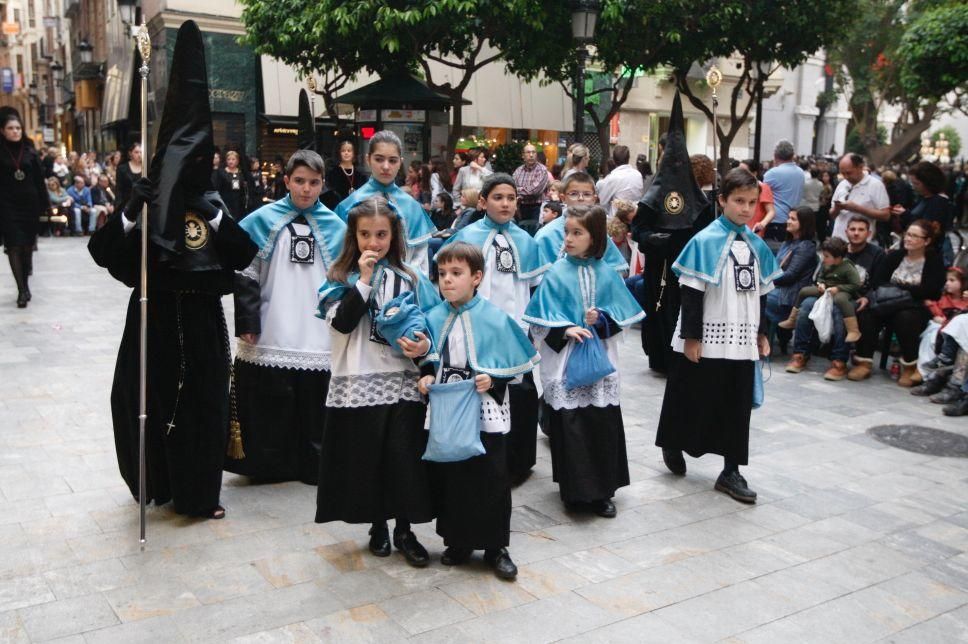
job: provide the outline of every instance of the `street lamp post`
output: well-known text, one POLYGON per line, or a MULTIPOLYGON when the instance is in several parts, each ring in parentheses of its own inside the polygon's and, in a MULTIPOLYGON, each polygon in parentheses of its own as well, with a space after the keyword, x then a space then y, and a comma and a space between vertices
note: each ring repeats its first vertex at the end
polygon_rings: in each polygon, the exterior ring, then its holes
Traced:
POLYGON ((138 4, 138 0, 117 0, 117 5, 121 20, 129 28, 132 26, 136 25, 138 4))
POLYGON ((575 141, 582 144, 584 139, 585 67, 588 55, 587 46, 594 38, 600 6, 599 0, 572 0, 572 35, 579 48, 579 57, 575 93, 576 98, 575 115, 575 141))

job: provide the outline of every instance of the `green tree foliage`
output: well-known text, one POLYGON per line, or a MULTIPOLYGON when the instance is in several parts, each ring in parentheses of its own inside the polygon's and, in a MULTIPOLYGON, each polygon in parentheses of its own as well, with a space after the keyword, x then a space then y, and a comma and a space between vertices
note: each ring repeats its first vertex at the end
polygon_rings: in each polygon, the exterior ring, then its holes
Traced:
POLYGON ((876 165, 904 156, 917 147, 917 142, 937 115, 955 108, 966 109, 965 89, 968 82, 968 6, 962 2, 947 0, 860 0, 860 11, 847 36, 828 48, 829 59, 840 71, 841 88, 845 91, 852 114, 851 128, 876 165), (902 111, 889 144, 877 141, 877 116, 884 103, 896 104, 902 111))
MULTIPOLYGON (((486 65, 501 59, 501 54, 492 44, 497 41, 507 42, 512 32, 524 37, 535 24, 536 14, 532 3, 527 0, 295 0, 289 3, 270 0, 240 0, 244 6, 242 19, 247 31, 246 40, 260 51, 304 70, 317 70, 323 73, 352 74, 363 70, 378 73, 420 70, 429 87, 447 96, 458 106, 474 74, 486 65)), ((449 146, 453 146, 461 133, 463 112, 455 106, 449 146)))

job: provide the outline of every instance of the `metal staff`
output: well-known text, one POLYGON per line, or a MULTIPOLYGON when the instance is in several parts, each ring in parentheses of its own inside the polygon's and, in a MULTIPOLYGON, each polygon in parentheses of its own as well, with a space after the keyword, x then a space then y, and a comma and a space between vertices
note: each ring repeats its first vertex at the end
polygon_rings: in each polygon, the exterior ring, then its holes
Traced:
MULTIPOLYGON (((142 207, 141 220, 140 312, 139 411, 139 484, 140 542, 143 550, 146 541, 146 439, 147 399, 147 324, 148 306, 147 270, 148 236, 148 202, 142 207)), ((149 63, 151 52, 151 43, 146 24, 143 22, 136 36, 137 45, 142 61, 139 71, 141 78, 141 140, 143 176, 148 176, 147 120, 148 116, 147 102, 149 63)))
POLYGON ((718 155, 719 142, 718 133, 718 105, 719 101, 717 91, 718 86, 722 83, 722 74, 715 65, 712 65, 706 75, 706 79, 707 83, 711 89, 712 95, 713 129, 714 142, 713 149, 714 182, 713 185, 715 198, 713 199, 714 216, 718 215, 718 200, 719 178, 718 155))

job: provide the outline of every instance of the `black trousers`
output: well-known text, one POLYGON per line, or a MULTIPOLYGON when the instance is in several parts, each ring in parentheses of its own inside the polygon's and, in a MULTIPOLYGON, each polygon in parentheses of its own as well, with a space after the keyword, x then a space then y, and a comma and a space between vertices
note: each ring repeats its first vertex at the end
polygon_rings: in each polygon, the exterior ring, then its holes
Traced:
POLYGON ((857 345, 857 357, 872 358, 880 331, 885 325, 890 325, 898 339, 902 354, 902 359, 906 362, 916 361, 918 357, 920 336, 929 319, 929 312, 923 307, 900 310, 889 316, 885 317, 876 314, 868 309, 858 312, 858 323, 862 336, 857 345))

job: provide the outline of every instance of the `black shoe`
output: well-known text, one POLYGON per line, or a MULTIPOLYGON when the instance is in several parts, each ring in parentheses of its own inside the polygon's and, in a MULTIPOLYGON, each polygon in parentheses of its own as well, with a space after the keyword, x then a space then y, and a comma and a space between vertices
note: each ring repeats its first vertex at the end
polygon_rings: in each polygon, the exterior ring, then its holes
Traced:
POLYGON ((485 552, 484 559, 486 563, 492 567, 497 577, 504 580, 513 580, 516 578, 518 571, 516 566, 511 559, 509 554, 506 548, 501 548, 497 550, 489 550, 485 552))
POLYGON ((939 355, 924 364, 924 367, 929 370, 935 370, 941 368, 948 367, 952 365, 954 361, 949 361, 944 357, 939 355))
POLYGON ((393 544, 396 549, 403 553, 407 561, 411 566, 418 567, 423 567, 427 566, 430 560, 428 552, 419 542, 415 534, 411 530, 404 533, 394 532, 393 540, 393 544))
POLYGON ((715 484, 715 490, 726 493, 736 500, 746 503, 755 503, 757 496, 756 492, 750 489, 744 477, 736 470, 728 473, 724 472, 720 474, 715 484))
POLYGON ((19 294, 16 302, 17 308, 26 308, 29 299, 25 293, 21 292, 19 294))
POLYGON ((685 475, 687 470, 685 461, 681 450, 670 449, 662 448, 663 460, 668 469, 674 474, 681 476, 685 475))
POLYGON ((25 290, 26 301, 29 302, 32 300, 32 295, 28 287, 25 290))
POLYGON ((381 557, 388 557, 391 553, 391 547, 388 529, 386 525, 373 525, 369 532, 370 536, 369 545, 369 549, 374 556, 381 557))
POLYGON ((591 506, 594 512, 599 516, 605 518, 614 518, 617 513, 616 505, 609 499, 603 499, 592 503, 591 506))
POLYGON ((473 550, 453 547, 447 547, 441 557, 441 564, 449 566, 465 564, 470 558, 473 550))
POLYGON ((914 387, 910 391, 911 395, 918 396, 931 396, 943 390, 946 384, 945 378, 931 377, 922 384, 914 387))
POLYGON ((961 416, 968 415, 968 394, 963 394, 960 399, 946 406, 942 410, 943 414, 947 416, 961 416))
POLYGON ((948 384, 940 392, 930 396, 929 400, 933 403, 940 404, 949 404, 958 401, 962 395, 960 388, 948 384))

